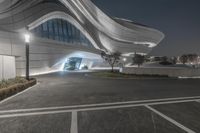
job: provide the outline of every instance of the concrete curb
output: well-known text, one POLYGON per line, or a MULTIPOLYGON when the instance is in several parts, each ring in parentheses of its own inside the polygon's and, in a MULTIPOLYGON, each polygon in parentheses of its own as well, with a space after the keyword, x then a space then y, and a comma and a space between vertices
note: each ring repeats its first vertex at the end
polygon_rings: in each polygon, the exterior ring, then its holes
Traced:
POLYGON ((128 78, 130 77, 127 78, 123 77, 108 77, 104 76, 106 77, 100 76, 98 76, 89 74, 85 74, 86 77, 96 78, 107 79, 111 79, 115 80, 113 79, 122 80, 156 80, 154 79, 160 80, 165 79, 163 80, 168 79, 179 79, 177 78, 163 77, 154 77, 156 78, 150 77, 140 77, 136 78, 138 77, 131 78, 133 77, 128 78))
POLYGON ((0 101, 1 101, 7 98, 20 92, 23 91, 28 88, 33 86, 37 83, 36 79, 31 79, 31 80, 23 84, 24 83, 13 85, 7 88, 0 89, 0 101))

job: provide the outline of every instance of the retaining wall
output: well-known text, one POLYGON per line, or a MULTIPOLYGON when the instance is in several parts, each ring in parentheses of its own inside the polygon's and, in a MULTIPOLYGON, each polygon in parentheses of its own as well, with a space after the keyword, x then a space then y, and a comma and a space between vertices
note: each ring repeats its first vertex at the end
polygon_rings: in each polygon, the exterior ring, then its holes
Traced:
POLYGON ((121 68, 120 71, 121 73, 128 74, 145 75, 158 75, 162 76, 177 77, 195 77, 200 76, 200 68, 184 68, 163 67, 148 68, 140 67, 141 68, 133 67, 123 67, 125 68, 121 68))

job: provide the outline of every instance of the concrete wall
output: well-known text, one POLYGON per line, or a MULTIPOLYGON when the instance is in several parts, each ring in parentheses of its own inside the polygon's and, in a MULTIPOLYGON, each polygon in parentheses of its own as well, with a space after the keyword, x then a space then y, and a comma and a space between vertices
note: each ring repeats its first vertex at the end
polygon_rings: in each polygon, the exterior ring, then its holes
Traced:
MULTIPOLYGON (((30 45, 30 74, 33 75, 44 73, 52 71, 56 71, 60 69, 62 66, 63 61, 72 53, 82 51, 94 53, 98 54, 100 52, 99 51, 93 48, 89 48, 82 46, 78 44, 69 44, 56 41, 52 40, 38 38, 36 37, 32 37, 30 45)), ((17 57, 16 58, 16 75, 21 76, 25 75, 25 66, 26 61, 25 56, 25 45, 24 41, 23 34, 16 34, 18 33, 0 31, 0 55, 4 55, 17 57)))
POLYGON ((16 57, 10 56, 6 56, 0 55, 0 80, 5 79, 7 79, 14 78, 16 75, 15 58, 16 57))
POLYGON ((123 67, 125 68, 121 68, 120 72, 127 74, 131 74, 144 75, 166 75, 170 77, 193 77, 200 76, 200 69, 186 68, 177 68, 179 67, 175 68, 165 67, 161 68, 163 67, 151 68, 144 68, 140 67, 142 68, 132 67, 123 67))

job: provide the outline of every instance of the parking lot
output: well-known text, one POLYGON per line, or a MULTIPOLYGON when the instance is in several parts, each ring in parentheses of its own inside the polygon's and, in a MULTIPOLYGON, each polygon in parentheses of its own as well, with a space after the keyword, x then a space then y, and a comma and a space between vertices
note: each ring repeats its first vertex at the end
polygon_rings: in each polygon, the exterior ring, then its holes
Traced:
POLYGON ((200 83, 198 79, 132 79, 107 79, 95 77, 89 77, 84 74, 86 73, 74 73, 61 72, 47 75, 39 76, 37 85, 17 95, 5 100, 0 103, 0 133, 82 133, 149 133, 153 132, 158 133, 196 133, 200 132, 200 91, 199 87, 200 83))

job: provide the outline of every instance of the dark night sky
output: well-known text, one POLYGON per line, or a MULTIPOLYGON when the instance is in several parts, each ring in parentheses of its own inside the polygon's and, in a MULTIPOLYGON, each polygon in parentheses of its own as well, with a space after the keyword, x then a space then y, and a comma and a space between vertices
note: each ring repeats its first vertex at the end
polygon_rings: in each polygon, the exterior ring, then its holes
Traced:
POLYGON ((92 0, 95 4, 107 14, 111 16, 115 16, 116 17, 129 19, 149 26, 157 29, 161 31, 166 35, 165 39, 150 53, 153 55, 169 55, 167 56, 176 55, 180 55, 183 53, 195 53, 200 54, 200 0, 92 0))

